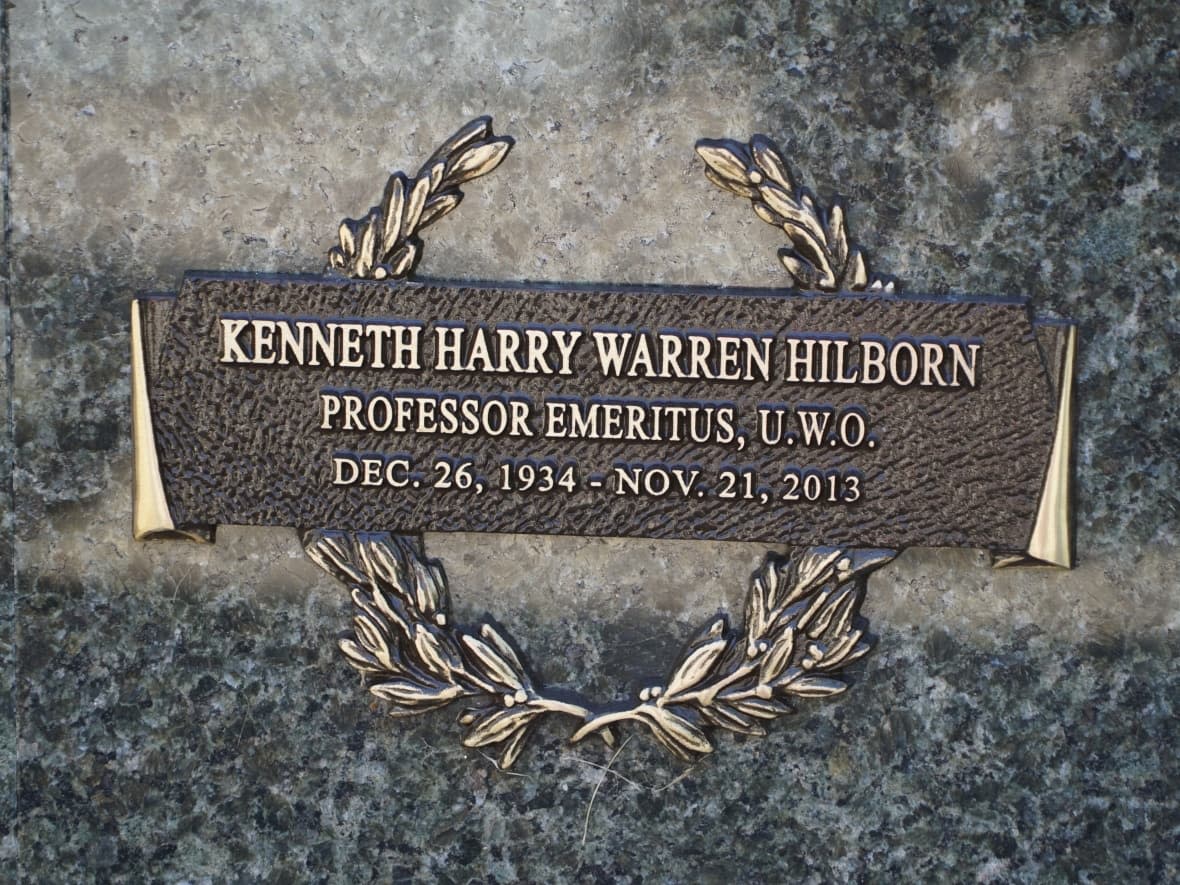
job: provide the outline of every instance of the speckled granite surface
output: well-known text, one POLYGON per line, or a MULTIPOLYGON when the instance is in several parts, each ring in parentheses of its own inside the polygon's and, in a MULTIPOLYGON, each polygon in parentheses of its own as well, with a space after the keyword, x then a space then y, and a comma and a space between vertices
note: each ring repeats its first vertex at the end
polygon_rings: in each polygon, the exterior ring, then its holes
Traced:
MULTIPOLYGON (((1176 648, 1180 619, 1180 297, 1176 293, 1180 234, 1180 29, 1173 3, 952 4, 480 3, 287 4, 55 2, 5 4, 11 100, 11 232, 5 254, 11 344, 15 502, 0 546, 2 705, 0 875, 28 881, 709 881, 956 880, 1163 881, 1180 876, 1180 662, 1176 648), (849 195, 853 234, 912 290, 1030 294, 1040 311, 1080 321, 1079 567, 1075 572, 995 571, 973 551, 911 551, 873 579, 865 610, 881 640, 846 699, 809 706, 758 742, 724 740, 716 756, 686 771, 637 738, 612 763, 599 747, 568 748, 550 731, 510 775, 458 744, 449 714, 396 723, 373 711, 332 644, 348 617, 345 594, 303 558, 293 531, 222 529, 215 547, 131 541, 127 302, 135 290, 172 288, 186 267, 316 272, 339 219, 371 205, 389 168, 414 164, 465 118, 488 111, 518 143, 512 157, 430 235, 421 273, 443 277, 779 285, 775 232, 702 181, 691 146, 698 136, 775 134, 812 186, 849 195)), ((511 537, 429 536, 427 549, 446 563, 462 616, 495 613, 550 678, 607 697, 662 666, 685 635, 720 606, 737 608, 762 550, 748 546, 511 537)))

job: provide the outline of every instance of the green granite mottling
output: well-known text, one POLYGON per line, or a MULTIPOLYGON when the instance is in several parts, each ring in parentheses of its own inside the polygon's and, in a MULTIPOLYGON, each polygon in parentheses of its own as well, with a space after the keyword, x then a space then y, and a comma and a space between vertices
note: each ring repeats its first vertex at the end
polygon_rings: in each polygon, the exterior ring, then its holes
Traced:
MULTIPOLYGON (((938 625, 885 633, 847 703, 810 704, 762 741, 722 740, 717 756, 686 771, 643 740, 630 740, 605 776, 606 753, 596 746, 566 750, 560 734, 545 730, 516 775, 497 774, 490 760, 457 746, 456 727, 446 714, 394 724, 371 713, 355 681, 326 641, 343 618, 339 596, 299 565, 286 565, 292 584, 250 594, 212 592, 162 560, 151 567, 171 592, 144 596, 140 563, 121 587, 44 578, 21 605, 27 622, 21 668, 27 749, 21 769, 22 862, 27 870, 85 868, 99 875, 144 870, 166 879, 231 876, 298 881, 335 872, 356 879, 546 879, 559 870, 586 878, 728 882, 797 871, 818 881, 919 876, 1163 881, 1176 875, 1180 669, 1174 644, 1148 637, 1077 642, 1027 626, 998 644, 970 645, 938 625)), ((616 655, 629 643, 593 638, 620 629, 608 620, 585 633, 519 618, 514 622, 534 655, 561 662, 564 641, 582 642, 616 655)), ((232 541, 222 557, 264 575, 284 566, 274 558, 259 563, 252 547, 288 548, 271 532, 232 541)), ((668 623, 650 617, 639 630, 657 638, 668 623)))
MULTIPOLYGON (((1173 3, 479 3, 265 3, 7 3, 10 62, 11 315, 0 319, 12 348, 14 488, 0 551, 14 550, 16 586, 0 595, 0 654, 4 654, 0 772, 17 771, 0 800, 0 875, 26 881, 890 881, 1166 881, 1180 878, 1180 660, 1180 496, 1180 189, 1180 26, 1173 3), (414 164, 464 120, 487 111, 518 146, 497 173, 472 185, 457 214, 431 229, 421 273, 440 277, 782 285, 775 232, 704 181, 690 146, 700 136, 775 135, 808 185, 848 196, 851 226, 877 270, 899 275, 911 291, 1029 294, 1038 310, 1080 322, 1077 571, 996 571, 975 551, 909 551, 872 580, 865 610, 880 640, 845 699, 807 705, 760 741, 722 740, 714 757, 685 770, 637 734, 614 759, 602 746, 565 747, 559 730, 544 731, 512 775, 460 746, 450 714, 393 722, 375 710, 332 646, 349 618, 345 593, 304 559, 293 532, 222 528, 215 546, 131 541, 127 305, 135 290, 173 288, 184 268, 318 271, 338 220, 372 205, 389 169, 414 164)), ((759 547, 524 537, 428 536, 427 550, 445 562, 462 618, 496 615, 552 682, 617 697, 666 664, 681 640, 719 608, 738 611, 759 547)))
MULTIPOLYGON (((16 713, 16 637, 14 569, 13 446, 10 360, 11 356, 11 306, 9 236, 10 206, 8 193, 9 175, 9 156, 7 145, 9 99, 6 76, 0 76, 0 343, 0 419, 5 427, 0 434, 0 673, 0 771, 0 863, 12 864, 17 850, 16 823, 17 720, 16 713)), ((0 5, 0 68, 8 69, 7 9, 0 5)))

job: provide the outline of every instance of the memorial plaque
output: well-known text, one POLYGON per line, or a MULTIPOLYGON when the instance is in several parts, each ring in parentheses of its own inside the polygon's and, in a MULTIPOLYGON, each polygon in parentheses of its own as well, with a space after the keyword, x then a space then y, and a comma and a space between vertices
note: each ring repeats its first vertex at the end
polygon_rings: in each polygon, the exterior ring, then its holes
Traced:
POLYGON ((1014 553, 1027 551, 1054 438, 1057 400, 1046 357, 1065 329, 1034 324, 1025 301, 846 293, 814 296, 759 290, 534 287, 445 283, 350 283, 315 279, 189 274, 176 298, 147 298, 139 304, 160 478, 175 529, 205 531, 218 524, 317 526, 346 530, 522 532, 884 546, 972 546, 1014 553))
POLYGON ((1035 319, 1026 298, 899 294, 891 281, 869 275, 863 256, 849 242, 841 206, 824 207, 793 181, 781 154, 770 140, 700 142, 710 180, 751 200, 760 217, 784 230, 791 244, 780 256, 801 290, 456 282, 407 279, 423 248, 417 232, 458 205, 459 185, 496 167, 511 147, 482 117, 458 132, 414 176, 392 175, 380 206, 342 226, 331 275, 308 277, 189 272, 176 294, 141 296, 133 306, 137 538, 175 531, 209 539, 222 523, 304 528, 308 554, 354 590, 356 630, 340 647, 377 695, 408 713, 467 699, 468 745, 498 744, 511 765, 538 716, 557 713, 582 720, 572 739, 598 734, 611 743, 614 723, 635 719, 674 753, 688 759, 710 750, 707 726, 753 733, 786 710, 783 698, 831 695, 845 689, 838 670, 869 650, 858 615, 868 573, 906 546, 989 548, 1002 561, 1070 565, 1069 478, 1074 327, 1035 319), (597 707, 544 692, 496 626, 470 631, 450 626, 443 573, 410 538, 426 531, 515 532, 771 542, 799 548, 788 558, 769 557, 753 582, 743 631, 717 620, 692 642, 664 685, 644 688, 633 707, 597 707))

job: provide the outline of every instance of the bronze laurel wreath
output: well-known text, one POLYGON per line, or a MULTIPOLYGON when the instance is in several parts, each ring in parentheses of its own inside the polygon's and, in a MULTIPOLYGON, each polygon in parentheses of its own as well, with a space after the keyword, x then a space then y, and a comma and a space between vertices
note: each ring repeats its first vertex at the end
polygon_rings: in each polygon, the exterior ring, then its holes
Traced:
MULTIPOLYGON (((732 628, 725 616, 718 617, 690 641, 663 684, 644 687, 631 702, 595 705, 567 692, 547 691, 529 672, 507 636, 488 621, 470 629, 452 624, 445 576, 440 563, 426 559, 418 539, 384 533, 314 531, 304 535, 305 551, 314 561, 350 588, 354 607, 353 631, 340 640, 340 649, 374 695, 387 703, 392 716, 414 715, 454 703, 467 704, 459 718, 468 747, 496 746, 504 769, 515 763, 532 729, 544 715, 568 716, 575 720, 571 744, 596 734, 609 746, 617 745, 616 724, 641 723, 661 745, 685 762, 713 751, 710 729, 720 729, 748 735, 765 735, 763 723, 793 711, 788 700, 836 695, 847 688, 841 669, 866 654, 871 646, 859 613, 869 573, 895 557, 895 551, 815 547, 784 558, 769 553, 752 579, 742 629, 732 628)), ((458 185, 496 169, 511 147, 512 139, 493 136, 489 116, 469 122, 435 151, 412 181, 399 171, 389 178, 382 203, 361 220, 345 219, 339 230, 340 244, 329 251, 330 266, 356 279, 402 279, 412 272, 423 248, 417 233, 455 208, 462 197, 458 185)), ((696 149, 707 164, 706 175, 717 185, 752 200, 758 217, 785 230, 794 248, 781 250, 780 259, 801 289, 893 290, 893 282, 868 274, 862 252, 850 244, 840 203, 824 211, 805 189, 796 187, 778 148, 762 135, 745 144, 727 140, 698 142, 696 149)))
POLYGON ((765 135, 756 135, 746 144, 727 139, 701 139, 696 144, 696 151, 706 163, 705 175, 714 185, 751 200, 758 218, 786 232, 793 247, 779 250, 780 260, 801 290, 893 291, 894 283, 884 277, 869 274, 863 252, 850 244, 843 207, 838 199, 825 211, 808 191, 795 183, 779 147, 765 135))
POLYGON ((597 733, 610 747, 618 742, 613 726, 629 721, 644 725, 658 742, 682 760, 691 761, 715 749, 708 730, 721 729, 749 735, 765 735, 764 722, 794 711, 788 700, 838 695, 848 687, 840 672, 871 649, 859 612, 869 574, 893 558, 894 551, 810 548, 786 559, 769 553, 752 579, 742 629, 732 628, 724 615, 715 619, 690 641, 662 684, 644 687, 629 704, 595 705, 564 692, 549 692, 530 674, 508 638, 488 621, 470 629, 452 624, 446 578, 440 563, 425 558, 417 539, 383 533, 352 533, 317 530, 304 536, 305 551, 319 565, 350 588, 354 607, 353 630, 339 641, 340 649, 376 697, 387 702, 392 716, 413 715, 461 701, 467 705, 459 717, 468 747, 497 746, 501 767, 512 767, 532 729, 543 716, 556 714, 574 718, 573 744, 597 733))
POLYGON ((472 120, 444 142, 422 166, 412 180, 399 170, 388 179, 380 207, 372 207, 363 219, 344 219, 339 229, 339 245, 329 250, 329 266, 354 278, 379 280, 404 278, 412 273, 422 253, 423 245, 417 234, 456 208, 463 197, 458 185, 492 172, 505 158, 513 143, 512 138, 492 136, 492 117, 484 116, 472 120))

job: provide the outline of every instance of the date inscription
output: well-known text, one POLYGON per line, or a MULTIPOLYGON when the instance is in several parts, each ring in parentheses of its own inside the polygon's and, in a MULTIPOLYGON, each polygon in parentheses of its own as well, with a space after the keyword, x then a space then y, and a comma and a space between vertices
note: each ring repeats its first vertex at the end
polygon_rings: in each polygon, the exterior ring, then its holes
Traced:
POLYGON ((491 491, 530 495, 594 493, 618 496, 705 498, 752 501, 766 505, 774 501, 793 503, 854 504, 863 498, 863 474, 855 468, 839 470, 787 466, 769 483, 761 482, 758 467, 737 465, 725 467, 711 474, 695 464, 617 463, 602 471, 588 472, 572 462, 561 463, 551 458, 505 459, 491 471, 474 457, 439 454, 423 467, 408 453, 387 454, 337 451, 332 455, 333 485, 466 493, 476 497, 491 491))

